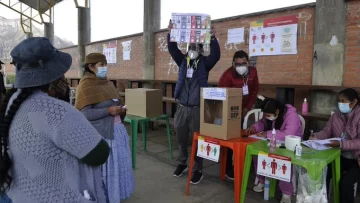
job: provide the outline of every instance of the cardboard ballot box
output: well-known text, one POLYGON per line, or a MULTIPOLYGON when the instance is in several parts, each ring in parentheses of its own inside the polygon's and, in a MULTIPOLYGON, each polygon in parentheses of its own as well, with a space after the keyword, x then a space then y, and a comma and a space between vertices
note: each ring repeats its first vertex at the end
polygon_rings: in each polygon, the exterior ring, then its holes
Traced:
POLYGON ((126 89, 125 92, 125 97, 127 108, 128 109, 127 114, 142 117, 147 117, 149 118, 156 117, 161 115, 163 111, 162 98, 163 95, 162 90, 158 89, 134 88, 136 89, 126 89))
POLYGON ((241 132, 242 102, 242 88, 202 88, 201 91, 200 118, 200 134, 211 137, 226 140, 237 138, 241 136, 241 132))

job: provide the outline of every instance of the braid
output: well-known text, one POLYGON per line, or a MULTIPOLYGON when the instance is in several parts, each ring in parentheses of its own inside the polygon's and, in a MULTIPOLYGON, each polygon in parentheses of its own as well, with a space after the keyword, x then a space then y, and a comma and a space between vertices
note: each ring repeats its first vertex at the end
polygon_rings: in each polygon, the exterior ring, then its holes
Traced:
POLYGON ((6 111, 9 101, 11 97, 18 89, 12 89, 6 96, 2 105, 0 109, 0 148, 0 194, 5 193, 5 190, 10 187, 12 181, 12 177, 8 174, 11 167, 11 161, 8 152, 8 143, 9 131, 11 123, 17 111, 21 105, 33 92, 34 88, 24 88, 21 92, 13 101, 7 113, 6 111))

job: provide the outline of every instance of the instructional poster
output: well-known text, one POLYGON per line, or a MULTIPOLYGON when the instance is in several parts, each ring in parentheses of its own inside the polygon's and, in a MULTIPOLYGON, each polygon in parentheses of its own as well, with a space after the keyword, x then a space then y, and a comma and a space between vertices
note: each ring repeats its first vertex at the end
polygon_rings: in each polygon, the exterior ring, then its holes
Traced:
POLYGON ((272 154, 267 154, 262 152, 258 154, 258 161, 257 174, 263 176, 283 181, 290 182, 291 178, 291 169, 292 171, 291 164, 291 159, 287 157, 280 156, 272 154))
POLYGON ((206 139, 203 138, 205 137, 199 136, 198 141, 198 145, 197 156, 206 159, 217 162, 219 161, 220 150, 220 146, 219 144, 206 139))
POLYGON ((110 42, 106 44, 103 44, 103 53, 106 57, 107 63, 110 64, 115 64, 116 62, 117 56, 116 58, 117 50, 117 41, 113 42, 110 42))
POLYGON ((297 54, 297 37, 298 19, 296 15, 292 16, 287 16, 256 21, 250 22, 249 47, 250 56, 280 55, 297 54))
POLYGON ((172 13, 172 18, 173 28, 170 34, 170 42, 189 43, 197 43, 210 44, 211 34, 210 35, 211 27, 211 20, 210 15, 205 14, 187 13, 172 13))

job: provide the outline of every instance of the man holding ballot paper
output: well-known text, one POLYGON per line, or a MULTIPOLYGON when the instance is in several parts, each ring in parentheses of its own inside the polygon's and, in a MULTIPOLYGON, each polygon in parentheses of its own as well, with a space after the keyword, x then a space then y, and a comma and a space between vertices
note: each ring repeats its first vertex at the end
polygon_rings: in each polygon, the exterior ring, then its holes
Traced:
MULTIPOLYGON (((177 167, 173 175, 176 177, 180 177, 184 172, 188 171, 187 161, 188 155, 188 146, 190 134, 192 134, 200 129, 200 88, 208 86, 208 77, 211 70, 220 59, 220 47, 215 35, 213 27, 210 31, 211 38, 210 41, 210 53, 208 56, 204 56, 203 44, 199 43, 190 43, 188 46, 188 51, 185 55, 179 50, 177 42, 170 41, 170 33, 168 35, 168 50, 171 56, 179 68, 178 76, 178 80, 175 88, 174 97, 178 102, 178 106, 174 118, 174 126, 176 129, 177 142, 178 142, 180 154, 178 159, 180 163, 177 167)), ((191 181, 192 184, 197 184, 203 179, 202 170, 202 158, 196 156, 194 171, 191 181)), ((175 27, 171 19, 169 25, 169 32, 175 27)))

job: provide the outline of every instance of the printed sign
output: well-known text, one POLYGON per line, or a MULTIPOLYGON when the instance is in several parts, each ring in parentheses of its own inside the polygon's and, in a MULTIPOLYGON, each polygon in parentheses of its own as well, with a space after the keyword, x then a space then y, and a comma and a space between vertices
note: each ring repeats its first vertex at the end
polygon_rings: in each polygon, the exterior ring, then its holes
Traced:
POLYGON ((240 28, 236 28, 230 29, 228 31, 228 38, 227 43, 243 43, 245 38, 244 37, 244 27, 240 28))
POLYGON ((173 29, 171 29, 170 37, 170 41, 174 42, 185 43, 197 43, 210 44, 211 34, 210 35, 211 25, 211 20, 210 16, 206 14, 186 13, 172 13, 172 17, 173 29))
POLYGON ((257 174, 263 176, 283 181, 290 182, 291 178, 291 158, 276 155, 272 154, 268 154, 261 152, 258 155, 258 161, 257 174))
POLYGON ((226 90, 225 88, 203 88, 203 97, 204 99, 217 100, 226 100, 226 95, 227 97, 226 90))
POLYGON ((116 58, 117 50, 117 41, 113 42, 110 42, 106 44, 103 44, 103 53, 106 57, 107 63, 110 64, 115 64, 116 62, 117 56, 116 58))
POLYGON ((132 40, 128 40, 130 41, 126 41, 122 42, 123 52, 123 60, 130 60, 131 48, 131 44, 132 40))
POLYGON ((297 54, 297 35, 298 19, 296 15, 292 16, 288 16, 268 19, 262 20, 254 21, 250 23, 249 48, 250 56, 278 55, 297 54))
POLYGON ((197 156, 202 158, 217 162, 219 161, 220 149, 220 145, 218 145, 218 143, 210 141, 212 140, 207 140, 202 137, 199 137, 198 140, 198 145, 197 156))

